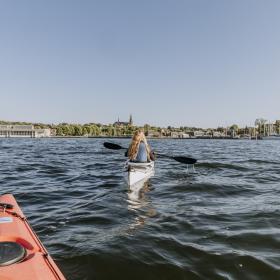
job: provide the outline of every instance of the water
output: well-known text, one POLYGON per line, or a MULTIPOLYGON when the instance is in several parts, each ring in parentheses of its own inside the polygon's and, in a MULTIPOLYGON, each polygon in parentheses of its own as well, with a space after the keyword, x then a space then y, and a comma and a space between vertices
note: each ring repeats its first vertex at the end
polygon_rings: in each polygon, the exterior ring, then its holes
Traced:
MULTIPOLYGON (((177 279, 280 279, 280 209, 279 205, 280 185, 280 142, 274 141, 188 140, 154 140, 150 143, 154 149, 163 153, 192 156, 200 160, 194 170, 172 160, 157 160, 155 176, 150 179, 136 196, 129 192, 121 173, 124 160, 124 151, 113 151, 103 148, 104 139, 0 139, 0 177, 2 193, 13 193, 36 232, 65 275, 68 280, 115 279, 177 279)), ((128 139, 115 139, 114 142, 124 146, 128 146, 128 139)))

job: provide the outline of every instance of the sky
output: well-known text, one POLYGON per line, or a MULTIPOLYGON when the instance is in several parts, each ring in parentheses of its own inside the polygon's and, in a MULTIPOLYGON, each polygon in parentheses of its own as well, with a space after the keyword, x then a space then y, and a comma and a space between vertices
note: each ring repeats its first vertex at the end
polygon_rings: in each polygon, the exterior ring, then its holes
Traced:
POLYGON ((0 0, 0 120, 58 123, 64 122, 79 123, 93 122, 106 124, 115 122, 119 117, 121 121, 127 121, 131 113, 136 125, 176 126, 216 127, 236 124, 240 126, 253 125, 256 118, 264 118, 273 121, 280 118, 280 21, 279 13, 280 1, 276 0, 96 0, 47 0, 0 0))

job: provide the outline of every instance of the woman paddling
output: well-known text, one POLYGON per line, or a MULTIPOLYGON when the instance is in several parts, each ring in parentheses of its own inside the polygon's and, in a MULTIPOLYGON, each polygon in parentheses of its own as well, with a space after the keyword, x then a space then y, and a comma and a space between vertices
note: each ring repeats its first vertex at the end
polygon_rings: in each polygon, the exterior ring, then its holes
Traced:
POLYGON ((131 143, 126 153, 126 156, 128 156, 129 160, 135 162, 148 162, 153 161, 155 160, 155 156, 147 142, 146 138, 143 131, 141 130, 137 130, 134 134, 132 138, 131 143))

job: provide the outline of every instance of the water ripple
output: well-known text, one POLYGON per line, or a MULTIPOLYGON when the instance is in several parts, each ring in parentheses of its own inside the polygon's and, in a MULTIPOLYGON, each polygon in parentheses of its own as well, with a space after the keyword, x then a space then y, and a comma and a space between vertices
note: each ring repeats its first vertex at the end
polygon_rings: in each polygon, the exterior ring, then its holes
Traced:
MULTIPOLYGON (((245 279, 280 279, 280 210, 279 206, 280 156, 280 145, 272 141, 188 140, 150 140, 155 151, 172 155, 188 155, 199 160, 195 168, 169 160, 157 159, 155 175, 141 189, 131 192, 126 185, 121 172, 125 158, 122 151, 110 151, 103 147, 104 139, 0 139, 0 176, 2 193, 13 193, 33 227, 69 280, 116 279, 245 279)), ((129 139, 115 139, 114 142, 127 148, 129 139)))

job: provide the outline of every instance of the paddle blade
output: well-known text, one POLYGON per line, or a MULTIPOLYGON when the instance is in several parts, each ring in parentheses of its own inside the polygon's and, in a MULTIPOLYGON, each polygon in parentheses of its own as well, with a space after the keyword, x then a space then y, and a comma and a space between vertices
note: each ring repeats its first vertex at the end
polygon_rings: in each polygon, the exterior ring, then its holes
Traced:
POLYGON ((119 145, 112 143, 108 142, 104 142, 103 144, 105 148, 116 150, 125 149, 119 145))
POLYGON ((196 159, 188 157, 182 156, 172 156, 164 154, 158 153, 155 154, 160 157, 172 159, 178 162, 185 164, 194 164, 198 161, 196 159))
POLYGON ((194 164, 198 161, 196 159, 182 156, 175 156, 171 158, 173 158, 173 159, 181 163, 188 164, 194 164))

